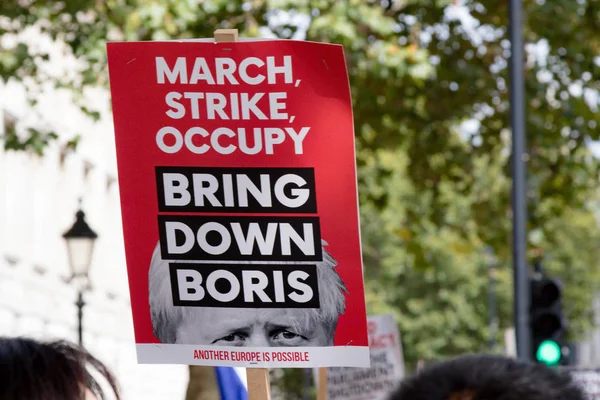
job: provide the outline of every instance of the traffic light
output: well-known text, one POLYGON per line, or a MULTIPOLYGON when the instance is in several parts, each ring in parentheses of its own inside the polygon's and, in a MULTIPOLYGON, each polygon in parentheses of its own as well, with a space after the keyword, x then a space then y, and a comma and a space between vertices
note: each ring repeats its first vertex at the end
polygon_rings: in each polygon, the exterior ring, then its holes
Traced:
POLYGON ((562 285, 557 279, 550 279, 543 276, 531 281, 531 302, 530 321, 532 340, 533 360, 537 362, 552 366, 558 365, 563 363, 563 337, 566 326, 566 321, 563 315, 562 308, 562 285))

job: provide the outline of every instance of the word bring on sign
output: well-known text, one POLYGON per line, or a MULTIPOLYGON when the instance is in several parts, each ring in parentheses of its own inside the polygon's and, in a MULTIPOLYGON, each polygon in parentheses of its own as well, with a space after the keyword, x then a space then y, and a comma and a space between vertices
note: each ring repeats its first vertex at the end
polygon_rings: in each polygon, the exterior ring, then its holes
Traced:
POLYGON ((255 367, 286 367, 369 366, 369 353, 359 232, 354 137, 350 92, 342 46, 278 40, 220 43, 201 41, 108 43, 108 50, 124 236, 138 359, 140 363, 171 363, 255 367))

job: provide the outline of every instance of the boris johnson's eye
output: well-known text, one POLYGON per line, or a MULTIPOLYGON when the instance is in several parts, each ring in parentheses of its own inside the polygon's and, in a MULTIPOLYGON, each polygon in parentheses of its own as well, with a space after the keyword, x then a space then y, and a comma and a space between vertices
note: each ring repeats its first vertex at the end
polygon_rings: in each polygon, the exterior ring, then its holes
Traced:
POLYGON ((271 332, 271 339, 277 344, 283 346, 295 346, 299 345, 309 339, 292 331, 287 329, 277 329, 271 332))
POLYGON ((291 339, 301 336, 294 333, 287 331, 285 331, 281 333, 281 334, 284 339, 291 339))
POLYGON ((233 333, 228 335, 227 335, 213 341, 212 344, 217 344, 221 343, 232 346, 240 345, 247 339, 247 335, 240 333, 233 333))

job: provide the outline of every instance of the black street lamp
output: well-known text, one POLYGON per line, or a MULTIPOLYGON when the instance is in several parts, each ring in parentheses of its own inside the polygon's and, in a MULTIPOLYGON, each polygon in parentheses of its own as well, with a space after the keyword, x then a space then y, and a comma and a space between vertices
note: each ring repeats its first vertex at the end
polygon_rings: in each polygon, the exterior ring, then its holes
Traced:
MULTIPOLYGON (((70 229, 63 234, 63 237, 66 241, 71 272, 70 280, 76 279, 80 279, 85 282, 87 280, 92 258, 95 242, 98 236, 89 226, 85 220, 85 214, 80 208, 76 214, 76 218, 74 223, 70 229)), ((78 329, 79 345, 83 347, 83 329, 82 325, 83 317, 83 308, 85 304, 83 300, 83 292, 86 286, 82 284, 78 289, 78 297, 76 303, 78 310, 78 329)))

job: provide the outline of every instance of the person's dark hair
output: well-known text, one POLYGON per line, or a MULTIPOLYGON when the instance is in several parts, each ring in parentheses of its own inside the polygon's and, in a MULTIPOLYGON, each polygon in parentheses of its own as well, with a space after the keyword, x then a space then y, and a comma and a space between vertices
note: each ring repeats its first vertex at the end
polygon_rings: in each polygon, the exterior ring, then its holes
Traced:
POLYGON ((486 355, 470 355, 439 363, 425 368, 414 376, 406 379, 390 396, 388 400, 586 400, 581 390, 571 379, 570 374, 557 371, 539 364, 527 363, 506 357, 486 355))
POLYGON ((114 393, 114 398, 119 399, 118 389, 115 379, 104 364, 84 350, 65 341, 42 342, 25 338, 12 338, 0 337, 0 400, 84 400, 88 390, 99 400, 108 399, 98 380, 90 373, 92 369, 104 379, 114 393))

